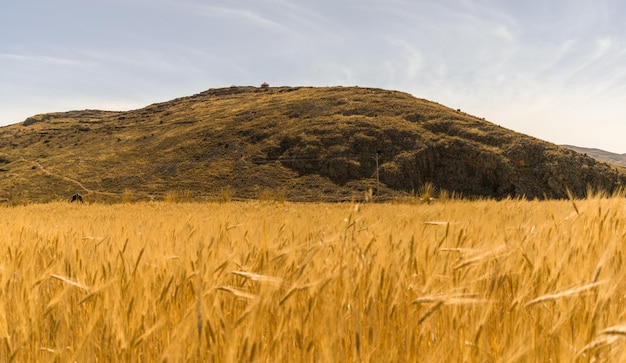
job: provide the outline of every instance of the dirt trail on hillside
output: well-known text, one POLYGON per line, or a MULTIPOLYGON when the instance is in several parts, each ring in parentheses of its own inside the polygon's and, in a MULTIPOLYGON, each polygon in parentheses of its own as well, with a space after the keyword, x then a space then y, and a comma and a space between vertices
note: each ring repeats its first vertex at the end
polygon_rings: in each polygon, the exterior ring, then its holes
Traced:
POLYGON ((49 171, 46 167, 36 160, 28 160, 23 157, 20 158, 25 162, 30 163, 35 166, 45 174, 49 176, 61 179, 76 185, 84 191, 86 195, 93 194, 97 194, 113 196, 118 196, 118 194, 109 192, 104 192, 95 190, 88 188, 78 180, 71 178, 70 177, 49 171))

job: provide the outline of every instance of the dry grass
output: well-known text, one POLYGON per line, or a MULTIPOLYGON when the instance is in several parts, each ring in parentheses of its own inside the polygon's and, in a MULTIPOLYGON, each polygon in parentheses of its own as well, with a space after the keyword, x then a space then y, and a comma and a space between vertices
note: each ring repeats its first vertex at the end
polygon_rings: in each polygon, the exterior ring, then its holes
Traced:
POLYGON ((517 200, 468 202, 459 199, 420 205, 249 203, 146 203, 111 205, 70 205, 63 203, 0 208, 0 355, 3 361, 212 361, 216 362, 337 361, 419 361, 438 362, 461 361, 500 362, 537 361, 626 361, 626 282, 623 247, 626 237, 624 198, 591 198, 586 200, 541 202, 517 200))
POLYGON ((373 188, 376 201, 403 198, 413 189, 423 199, 447 197, 447 190, 470 198, 481 197, 505 198, 509 195, 533 198, 566 198, 564 188, 568 187, 575 197, 584 197, 586 185, 611 192, 626 184, 626 169, 601 163, 565 148, 520 134, 451 108, 400 92, 357 87, 234 87, 209 90, 196 95, 150 105, 142 109, 120 112, 86 110, 37 115, 22 123, 0 128, 0 203, 15 205, 66 200, 75 193, 81 193, 89 202, 108 203, 173 200, 185 201, 181 193, 187 190, 195 202, 267 198, 303 202, 337 202, 363 198, 368 188, 373 188))

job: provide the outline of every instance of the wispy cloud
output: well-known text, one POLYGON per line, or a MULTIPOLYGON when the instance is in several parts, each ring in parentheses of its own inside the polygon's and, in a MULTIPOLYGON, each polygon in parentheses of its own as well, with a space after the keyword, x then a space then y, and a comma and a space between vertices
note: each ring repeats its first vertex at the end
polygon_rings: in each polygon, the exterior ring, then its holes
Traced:
POLYGON ((8 53, 0 53, 0 61, 4 60, 9 61, 27 62, 48 64, 55 65, 82 66, 84 63, 80 61, 73 59, 42 55, 31 55, 8 53))
POLYGON ((25 2, 13 2, 22 17, 12 23, 5 13, 0 14, 0 34, 15 34, 0 46, 0 108, 6 114, 12 108, 20 108, 19 112, 40 111, 34 105, 63 105, 88 94, 94 105, 119 100, 163 100, 213 87, 241 84, 333 85, 337 84, 381 87, 401 90, 479 115, 507 127, 542 138, 582 144, 594 134, 608 145, 623 145, 616 131, 607 136, 562 125, 590 122, 597 128, 625 128, 626 110, 626 33, 621 16, 626 10, 626 5, 614 0, 495 1, 487 0, 362 0, 358 1, 226 0, 170 0, 123 2, 109 2, 97 6, 100 17, 95 20, 92 6, 49 5, 45 0, 31 0, 56 13, 63 22, 32 12, 25 2), (82 19, 80 33, 68 22, 73 18, 82 19), (30 26, 19 29, 26 19, 30 26))
POLYGON ((285 27, 279 22, 271 19, 260 12, 254 10, 250 7, 241 8, 238 2, 229 3, 230 6, 206 5, 206 3, 188 0, 186 1, 172 2, 172 4, 182 4, 192 10, 194 14, 222 20, 227 19, 235 19, 264 28, 271 28, 281 30, 285 30, 285 27))

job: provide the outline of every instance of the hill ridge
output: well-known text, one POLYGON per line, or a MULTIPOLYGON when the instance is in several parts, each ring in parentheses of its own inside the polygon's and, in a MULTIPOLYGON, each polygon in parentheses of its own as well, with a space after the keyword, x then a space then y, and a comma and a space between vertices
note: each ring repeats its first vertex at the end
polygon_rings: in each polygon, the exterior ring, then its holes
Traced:
POLYGON ((626 181, 624 169, 600 162, 566 148, 506 129, 485 120, 403 92, 364 87, 231 87, 214 89, 129 111, 84 110, 36 115, 20 123, 0 128, 0 201, 45 201, 63 199, 82 189, 91 201, 119 201, 123 193, 131 194, 135 200, 158 200, 173 192, 186 193, 191 199, 200 200, 227 195, 237 198, 257 198, 268 192, 293 201, 334 201, 358 199, 372 187, 383 200, 409 194, 427 183, 469 197, 492 197, 565 198, 568 190, 578 196, 585 195, 588 186, 612 192, 626 181))
POLYGON ((626 153, 622 154, 615 153, 596 148, 590 148, 571 145, 563 145, 563 146, 573 150, 582 154, 586 154, 592 157, 597 160, 610 163, 624 167, 626 167, 626 153))

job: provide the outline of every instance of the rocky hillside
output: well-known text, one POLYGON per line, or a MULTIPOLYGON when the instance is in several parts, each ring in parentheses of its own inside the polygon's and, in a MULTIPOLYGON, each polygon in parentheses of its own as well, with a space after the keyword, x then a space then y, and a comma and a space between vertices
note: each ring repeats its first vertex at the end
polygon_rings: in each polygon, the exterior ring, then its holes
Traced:
POLYGON ((33 116, 21 123, 0 128, 0 199, 10 203, 64 199, 77 192, 82 193, 87 201, 119 201, 123 198, 138 200, 161 199, 174 193, 196 200, 226 196, 236 198, 256 198, 270 193, 295 201, 322 200, 335 201, 359 198, 371 187, 381 200, 409 194, 428 182, 440 188, 469 197, 480 196, 500 198, 512 196, 563 198, 567 189, 582 197, 588 187, 612 191, 626 181, 624 169, 606 164, 572 150, 517 133, 481 119, 401 92, 353 87, 312 88, 308 87, 234 87, 216 89, 127 112, 77 111, 33 116))

